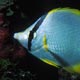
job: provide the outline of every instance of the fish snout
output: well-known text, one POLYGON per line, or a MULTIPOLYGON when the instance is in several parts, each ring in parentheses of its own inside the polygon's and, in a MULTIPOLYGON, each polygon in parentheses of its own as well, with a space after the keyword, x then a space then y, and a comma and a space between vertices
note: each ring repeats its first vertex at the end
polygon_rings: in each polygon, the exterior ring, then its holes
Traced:
POLYGON ((14 36, 15 39, 22 40, 28 39, 28 38, 27 34, 26 34, 22 32, 20 33, 15 33, 14 36))
POLYGON ((15 38, 13 39, 17 39, 24 47, 28 49, 28 35, 26 33, 22 32, 18 33, 15 33, 13 37, 15 38))
POLYGON ((16 39, 18 38, 18 36, 16 32, 13 37, 16 39))

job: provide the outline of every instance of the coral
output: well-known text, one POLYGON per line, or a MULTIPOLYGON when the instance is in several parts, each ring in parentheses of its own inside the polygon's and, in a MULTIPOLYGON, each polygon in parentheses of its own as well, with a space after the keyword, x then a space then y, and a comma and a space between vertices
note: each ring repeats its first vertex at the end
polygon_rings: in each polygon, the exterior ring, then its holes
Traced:
POLYGON ((1 26, 4 22, 3 17, 3 13, 0 13, 0 24, 1 26))
MULTIPOLYGON (((24 58, 25 58, 26 52, 25 50, 21 45, 17 44, 16 43, 12 36, 14 32, 12 23, 14 24, 15 23, 10 21, 14 21, 13 20, 14 15, 15 17, 17 16, 16 13, 17 9, 15 12, 15 9, 12 10, 11 8, 16 8, 15 6, 17 5, 13 4, 13 0, 0 0, 0 12, 1 10, 0 15, 0 80, 36 80, 36 78, 35 74, 33 74, 29 69, 28 71, 26 66, 25 70, 26 69, 25 71, 23 67, 22 69, 18 64, 21 64, 19 63, 23 57, 24 58)), ((22 66, 24 67, 24 65, 22 66)))
POLYGON ((25 71, 21 68, 16 68, 20 66, 16 65, 19 64, 20 59, 25 57, 26 53, 25 49, 20 45, 14 45, 14 41, 13 43, 12 39, 9 39, 13 37, 10 36, 9 28, 0 27, 0 80, 24 80, 22 79, 27 80, 25 79, 30 80, 36 80, 36 76, 29 71, 30 70, 25 70, 25 71))

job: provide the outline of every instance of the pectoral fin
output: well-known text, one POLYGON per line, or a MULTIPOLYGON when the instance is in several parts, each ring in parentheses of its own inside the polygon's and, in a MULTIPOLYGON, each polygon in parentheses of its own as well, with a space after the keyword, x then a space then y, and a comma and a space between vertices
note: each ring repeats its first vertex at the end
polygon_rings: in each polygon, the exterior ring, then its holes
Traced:
POLYGON ((44 51, 48 51, 48 48, 46 36, 45 34, 43 37, 43 48, 46 50, 44 51))
POLYGON ((45 50, 46 51, 50 53, 51 56, 52 54, 53 58, 55 58, 57 61, 58 62, 62 65, 60 66, 67 67, 65 66, 70 66, 67 61, 66 61, 61 57, 57 54, 48 49, 47 40, 46 35, 44 35, 43 40, 43 47, 45 50))

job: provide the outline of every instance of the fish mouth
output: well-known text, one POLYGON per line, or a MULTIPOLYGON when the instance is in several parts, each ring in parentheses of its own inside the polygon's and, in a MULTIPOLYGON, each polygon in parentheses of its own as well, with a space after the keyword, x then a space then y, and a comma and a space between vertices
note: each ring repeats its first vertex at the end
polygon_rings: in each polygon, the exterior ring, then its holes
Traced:
POLYGON ((17 38, 17 34, 16 32, 13 36, 16 40, 17 38))

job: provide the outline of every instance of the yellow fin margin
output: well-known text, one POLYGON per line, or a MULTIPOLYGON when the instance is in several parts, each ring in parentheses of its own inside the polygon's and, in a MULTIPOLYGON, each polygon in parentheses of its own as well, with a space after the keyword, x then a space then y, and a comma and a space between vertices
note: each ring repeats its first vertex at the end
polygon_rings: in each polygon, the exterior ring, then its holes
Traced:
MULTIPOLYGON (((46 63, 55 67, 59 68, 59 66, 53 61, 46 59, 41 59, 42 61, 46 63)), ((46 36, 45 34, 43 37, 43 47, 47 52, 48 50, 48 48, 46 36)))
POLYGON ((67 7, 65 8, 59 8, 53 9, 50 11, 49 11, 47 16, 51 15, 51 14, 56 12, 60 10, 60 11, 64 11, 68 10, 66 11, 72 12, 72 13, 80 16, 80 10, 76 9, 72 9, 72 8, 67 7))
POLYGON ((54 62, 50 60, 46 59, 41 59, 42 61, 46 63, 55 67, 59 68, 59 66, 54 62))
POLYGON ((80 63, 77 64, 72 66, 66 67, 64 69, 71 73, 75 73, 80 74, 80 63))
POLYGON ((73 66, 72 65, 74 72, 75 70, 75 72, 80 74, 80 63, 77 64, 73 66))

